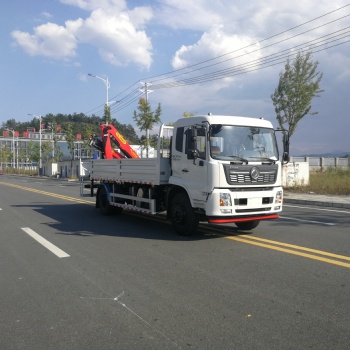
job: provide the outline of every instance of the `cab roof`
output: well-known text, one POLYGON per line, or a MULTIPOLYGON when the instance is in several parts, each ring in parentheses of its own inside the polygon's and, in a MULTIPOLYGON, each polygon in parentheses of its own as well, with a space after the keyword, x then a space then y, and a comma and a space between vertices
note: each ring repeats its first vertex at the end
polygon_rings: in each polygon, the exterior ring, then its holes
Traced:
POLYGON ((246 117, 238 116, 216 115, 199 115, 196 116, 184 118, 177 120, 174 126, 177 127, 190 126, 188 125, 201 124, 207 122, 210 124, 237 125, 238 126, 248 126, 257 127, 274 128, 270 121, 258 118, 246 117))

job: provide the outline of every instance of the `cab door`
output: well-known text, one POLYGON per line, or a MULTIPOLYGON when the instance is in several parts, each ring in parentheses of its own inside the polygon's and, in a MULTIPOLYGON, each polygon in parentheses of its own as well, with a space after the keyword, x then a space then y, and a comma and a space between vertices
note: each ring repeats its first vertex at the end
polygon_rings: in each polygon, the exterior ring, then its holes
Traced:
POLYGON ((184 128, 184 151, 181 156, 181 173, 182 183, 190 195, 194 205, 196 207, 204 208, 207 197, 208 171, 207 139, 207 129, 203 126, 198 127, 195 126, 184 128))

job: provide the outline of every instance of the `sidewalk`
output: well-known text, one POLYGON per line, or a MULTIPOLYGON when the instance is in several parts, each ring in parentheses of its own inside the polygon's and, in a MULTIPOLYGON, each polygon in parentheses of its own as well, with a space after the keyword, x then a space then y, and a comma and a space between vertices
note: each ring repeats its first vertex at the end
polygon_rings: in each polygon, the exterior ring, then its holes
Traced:
POLYGON ((336 208, 350 209, 350 196, 325 195, 321 195, 312 193, 296 193, 284 191, 284 203, 295 204, 305 204, 317 206, 331 207, 336 208))

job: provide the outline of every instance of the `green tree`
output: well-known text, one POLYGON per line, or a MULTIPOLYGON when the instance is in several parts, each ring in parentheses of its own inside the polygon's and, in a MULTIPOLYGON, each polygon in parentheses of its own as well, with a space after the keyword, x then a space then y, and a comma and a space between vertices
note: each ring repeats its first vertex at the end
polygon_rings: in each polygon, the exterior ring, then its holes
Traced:
POLYGON ((0 150, 0 160, 1 158, 0 164, 2 167, 3 163, 7 164, 11 158, 12 153, 10 149, 5 145, 3 145, 3 146, 0 150))
POLYGON ((46 161, 47 162, 49 162, 50 158, 52 154, 52 145, 50 141, 46 141, 42 142, 42 159, 46 161))
POLYGON ((34 162, 33 161, 38 163, 39 162, 40 152, 39 148, 39 144, 33 141, 29 141, 28 145, 27 146, 27 151, 28 157, 30 162, 34 162))
POLYGON ((194 116, 194 114, 193 113, 185 112, 184 111, 183 117, 186 118, 194 116))
POLYGON ((111 117, 110 106, 107 104, 105 104, 104 109, 105 120, 106 124, 110 124, 111 122, 111 117))
POLYGON ((90 145, 90 137, 95 134, 96 134, 96 129, 95 131, 94 125, 84 123, 82 126, 82 132, 83 148, 86 150, 90 149, 90 157, 92 157, 93 153, 93 151, 90 145))
POLYGON ((275 91, 271 96, 272 101, 275 108, 276 117, 283 134, 283 140, 286 146, 286 151, 289 152, 289 141, 296 129, 298 123, 305 115, 314 115, 319 112, 311 112, 311 102, 314 97, 319 97, 321 92, 320 84, 323 74, 317 71, 319 62, 312 62, 311 52, 307 52, 304 56, 299 52, 292 64, 288 58, 285 68, 285 71, 280 73, 278 86, 275 91))
POLYGON ((8 120, 7 121, 2 123, 2 128, 6 129, 10 129, 15 130, 17 131, 20 123, 16 122, 16 120, 12 118, 8 120))
POLYGON ((138 107, 139 113, 134 112, 134 116, 133 118, 135 121, 140 130, 141 131, 145 130, 146 132, 146 146, 147 158, 148 156, 149 135, 149 131, 153 129, 153 125, 156 123, 160 123, 161 121, 160 117, 161 113, 161 106, 159 103, 155 112, 151 112, 151 107, 149 103, 146 99, 142 98, 140 98, 138 107))

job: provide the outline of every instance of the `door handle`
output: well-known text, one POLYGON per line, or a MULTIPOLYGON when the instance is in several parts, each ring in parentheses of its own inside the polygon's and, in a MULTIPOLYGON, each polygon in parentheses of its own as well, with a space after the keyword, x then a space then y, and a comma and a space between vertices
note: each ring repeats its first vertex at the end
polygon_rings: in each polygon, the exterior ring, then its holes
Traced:
POLYGON ((182 172, 190 172, 186 169, 182 169, 182 172))

